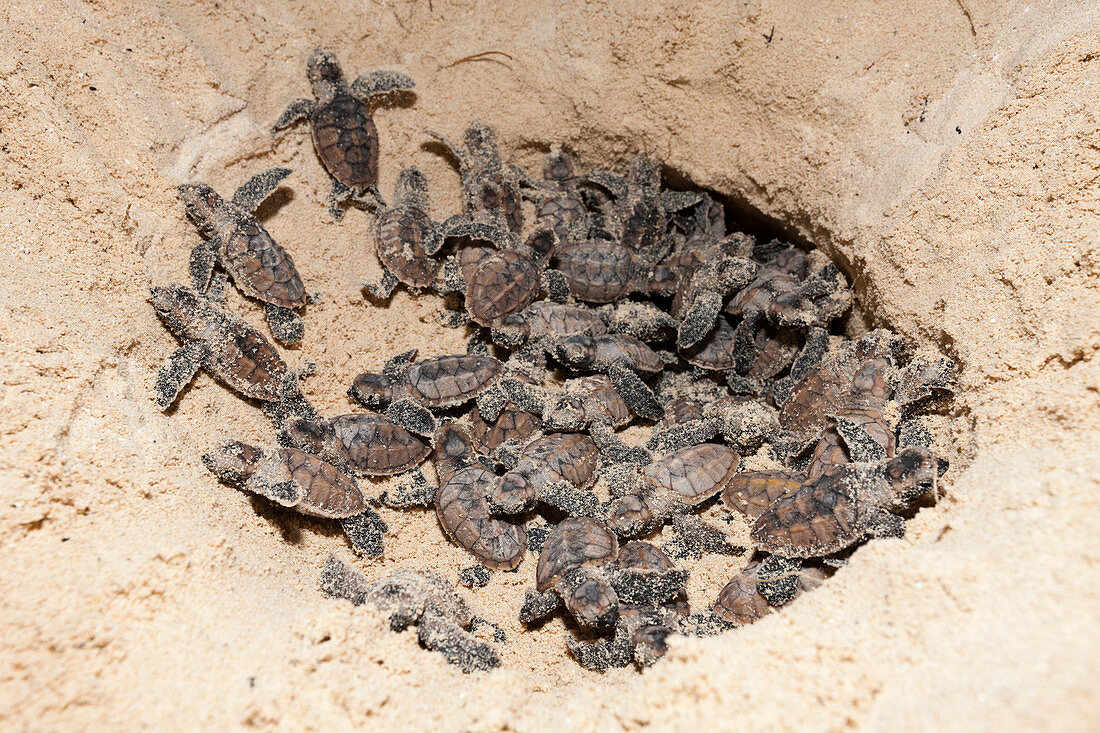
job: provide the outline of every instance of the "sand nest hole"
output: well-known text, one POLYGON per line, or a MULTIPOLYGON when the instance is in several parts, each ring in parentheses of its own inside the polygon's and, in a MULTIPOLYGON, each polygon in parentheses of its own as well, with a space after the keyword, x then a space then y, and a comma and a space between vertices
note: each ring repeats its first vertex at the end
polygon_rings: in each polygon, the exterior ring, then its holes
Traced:
POLYGON ((724 199, 710 192, 663 185, 659 161, 638 154, 621 169, 579 164, 560 146, 549 146, 543 171, 531 173, 502 160, 492 129, 474 121, 457 144, 434 132, 434 150, 458 163, 464 208, 439 222, 429 215, 430 180, 415 167, 402 170, 393 195, 384 200, 376 190, 378 139, 363 99, 412 86, 405 76, 381 71, 346 84, 332 55, 317 53, 309 65, 318 100, 293 103, 275 128, 307 118, 319 153, 334 181, 329 211, 338 219, 347 200, 369 207, 381 276, 363 287, 362 315, 389 306, 398 287, 438 304, 437 317, 468 339, 465 353, 362 354, 366 370, 345 388, 354 411, 323 415, 300 389, 309 368, 292 369, 264 332, 225 304, 228 284, 262 304, 273 341, 292 346, 321 324, 308 318, 308 285, 253 213, 291 173, 282 167, 260 172, 228 198, 199 183, 180 186, 180 198, 202 234, 190 257, 191 284, 154 287, 156 313, 181 342, 157 378, 157 399, 167 409, 201 368, 264 411, 274 428, 266 446, 235 440, 212 445, 203 461, 220 479, 292 512, 318 518, 308 526, 333 534, 333 555, 316 584, 324 593, 381 611, 396 632, 414 626, 419 643, 469 672, 532 656, 571 655, 583 668, 645 667, 662 658, 673 635, 714 635, 751 623, 827 581, 867 539, 903 535, 906 515, 935 497, 947 462, 932 453, 933 430, 954 390, 954 364, 944 356, 913 352, 887 329, 869 330, 854 312, 850 281, 823 252, 737 227, 724 199), (338 522, 357 558, 336 538, 338 522))

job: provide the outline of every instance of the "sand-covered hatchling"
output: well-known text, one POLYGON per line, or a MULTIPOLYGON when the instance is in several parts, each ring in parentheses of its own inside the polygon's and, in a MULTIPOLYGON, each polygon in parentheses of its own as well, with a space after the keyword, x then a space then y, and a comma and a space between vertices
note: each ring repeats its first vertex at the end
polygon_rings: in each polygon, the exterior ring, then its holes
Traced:
POLYGON ((272 168, 256 175, 237 189, 230 200, 226 200, 205 183, 180 184, 178 191, 188 215, 207 239, 191 251, 190 272, 194 286, 202 292, 208 288, 216 263, 225 270, 242 293, 263 303, 267 320, 274 336, 280 343, 295 344, 301 341, 304 330, 300 317, 294 312, 306 306, 307 295, 301 278, 289 254, 271 236, 253 213, 291 171, 286 168, 272 168))
POLYGON ((297 418, 289 421, 280 434, 280 441, 289 446, 315 454, 336 465, 344 467, 355 476, 388 476, 400 474, 414 469, 430 455, 431 448, 427 441, 413 434, 381 415, 374 413, 353 413, 338 416, 329 420, 324 419, 312 420, 297 418))
POLYGON ((522 561, 526 547, 526 535, 521 524, 492 515, 487 498, 498 480, 496 475, 482 466, 472 465, 456 472, 440 486, 435 503, 437 517, 447 536, 489 568, 500 570, 514 570, 522 561))
POLYGON ((226 310, 215 297, 223 285, 215 286, 209 297, 180 283, 151 288, 151 301, 160 320, 183 343, 166 360, 156 376, 154 388, 157 404, 163 409, 169 409, 200 368, 237 393, 265 404, 272 412, 285 416, 314 417, 316 413, 300 394, 296 377, 273 345, 257 330, 240 317, 226 310))
POLYGON ((355 551, 367 557, 379 557, 382 553, 382 535, 387 532, 387 525, 368 504, 355 480, 335 466, 314 455, 292 448, 273 449, 254 446, 240 441, 230 441, 221 444, 203 456, 204 464, 222 481, 264 497, 280 505, 310 516, 339 520, 355 551))
POLYGON ((411 350, 390 358, 379 373, 365 372, 358 375, 349 390, 349 395, 367 407, 385 410, 387 417, 413 433, 428 436, 436 429, 436 420, 432 410, 457 406, 475 399, 492 385, 503 372, 503 364, 493 357, 467 354, 438 356, 414 361, 416 350, 411 350))
POLYGON ((318 48, 313 51, 307 62, 307 74, 316 99, 298 98, 288 106, 272 126, 276 132, 302 120, 309 120, 316 152, 333 180, 329 209, 334 220, 342 219, 343 211, 340 204, 349 199, 376 206, 382 204, 377 188, 379 152, 379 138, 370 107, 373 97, 391 92, 412 90, 416 86, 410 77, 400 72, 376 71, 359 76, 349 85, 334 53, 318 48))
MULTIPOLYGON (((351 601, 355 605, 367 604, 388 615, 391 631, 400 632, 415 624, 419 642, 424 648, 441 654, 449 663, 457 666, 465 673, 490 670, 500 665, 500 653, 494 645, 470 633, 488 622, 473 613, 469 605, 446 579, 431 571, 401 569, 371 582, 360 572, 334 557, 330 557, 322 571, 321 588, 326 595, 351 601)), ((493 639, 499 643, 505 641, 503 634, 498 627, 493 639)))
POLYGON ((375 298, 389 298, 398 282, 415 291, 436 285, 442 263, 434 257, 445 243, 443 229, 431 219, 428 209, 427 179, 416 166, 402 169, 397 182, 392 203, 379 215, 375 247, 383 272, 380 282, 368 284, 366 288, 375 298))
POLYGON ((561 605, 585 628, 604 628, 613 626, 618 619, 620 603, 657 607, 682 592, 687 579, 687 572, 675 568, 621 567, 618 563, 620 548, 615 534, 600 520, 588 517, 566 518, 552 530, 543 545, 536 570, 536 589, 529 590, 520 614, 521 621, 530 624, 548 615, 561 605))
POLYGON ((505 514, 516 514, 529 510, 538 502, 549 504, 571 515, 595 515, 599 509, 599 501, 595 495, 584 490, 593 479, 598 457, 597 447, 589 436, 581 433, 553 433, 534 440, 525 446, 519 456, 518 462, 493 485, 488 496, 491 509, 495 512, 505 514))

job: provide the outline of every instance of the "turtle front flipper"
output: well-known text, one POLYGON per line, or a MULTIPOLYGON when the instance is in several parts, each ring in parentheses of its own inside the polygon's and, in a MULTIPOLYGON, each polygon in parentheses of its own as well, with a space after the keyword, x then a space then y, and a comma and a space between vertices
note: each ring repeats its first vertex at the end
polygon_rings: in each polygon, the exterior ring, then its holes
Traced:
POLYGON ((396 91, 411 91, 415 86, 414 80, 406 74, 400 72, 386 71, 374 71, 369 73, 361 75, 354 80, 350 88, 351 94, 366 103, 372 95, 388 93, 396 91))
POLYGON ((283 112, 272 126, 272 131, 278 131, 286 128, 302 120, 307 118, 314 112, 317 103, 310 99, 301 98, 293 101, 283 112))
POLYGON ((217 254, 222 247, 220 238, 215 235, 192 248, 189 260, 189 272, 194 288, 200 292, 204 293, 208 290, 217 260, 217 254))
POLYGON ((401 399, 393 402, 386 408, 385 414, 391 421, 413 433, 426 436, 432 435, 436 429, 436 419, 429 409, 406 399, 401 399))
POLYGON ((561 604, 561 597, 553 590, 541 592, 529 588, 526 592, 525 600, 519 612, 520 621, 526 624, 531 624, 553 613, 561 604))
POLYGON ((382 502, 386 507, 403 509, 414 507, 428 508, 434 505, 440 487, 428 483, 422 472, 418 468, 396 477, 397 484, 395 489, 385 491, 380 498, 382 502))
POLYGON ((208 349, 202 342, 192 341, 180 347, 167 357, 156 377, 154 387, 158 406, 164 411, 173 404, 184 387, 190 383, 206 358, 208 349))
POLYGON ((383 535, 388 532, 388 526, 382 518, 371 508, 367 507, 363 512, 341 520, 341 525, 356 554, 363 557, 374 558, 380 557, 383 553, 383 535))
POLYGON ((655 421, 661 419, 664 415, 664 410, 652 391, 641 379, 636 373, 622 362, 618 362, 610 365, 607 371, 607 375, 617 391, 633 412, 637 415, 646 419, 655 421))
POLYGON ((235 191, 232 198, 232 203, 244 212, 254 212, 272 193, 285 178, 291 174, 291 169, 283 167, 273 167, 253 176, 235 191))
POLYGON ((241 484, 242 488, 266 498, 285 507, 296 507, 302 499, 304 493, 300 484, 294 480, 276 482, 258 475, 253 475, 241 484))
POLYGON ((299 344, 304 334, 304 325, 299 315, 290 309, 269 303, 264 308, 265 316, 275 340, 284 345, 290 346, 299 344))
POLYGON ((456 624, 435 613, 425 613, 417 627, 418 640, 425 648, 442 654, 448 662, 459 667, 465 673, 490 670, 499 666, 501 662, 499 654, 493 645, 476 637, 456 624))
POLYGON ((377 282, 368 282, 363 284, 363 289, 372 297, 376 300, 384 301, 390 297, 400 281, 387 269, 383 268, 382 275, 377 282))

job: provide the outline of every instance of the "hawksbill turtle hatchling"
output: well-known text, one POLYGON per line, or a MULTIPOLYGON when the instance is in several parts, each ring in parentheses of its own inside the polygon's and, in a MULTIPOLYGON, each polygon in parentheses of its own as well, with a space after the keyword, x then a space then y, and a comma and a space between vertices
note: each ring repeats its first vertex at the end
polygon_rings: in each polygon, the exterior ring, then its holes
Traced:
POLYGON ((193 249, 190 258, 190 272, 194 286, 200 291, 208 290, 215 264, 220 264, 242 293, 264 303, 265 315, 274 336, 280 343, 291 345, 300 342, 305 328, 295 311, 304 307, 308 300, 302 280, 289 253, 273 239, 253 213, 291 171, 287 168, 271 168, 252 177, 235 191, 228 202, 207 184, 199 182, 179 185, 178 192, 189 217, 207 238, 193 249))
POLYGON ((335 55, 319 47, 313 51, 307 63, 307 73, 316 99, 297 99, 288 106, 272 126, 276 132, 304 119, 309 119, 314 144, 322 163, 333 179, 329 210, 334 220, 342 218, 341 202, 351 199, 378 206, 383 203, 377 189, 379 153, 379 136, 370 110, 371 97, 392 92, 413 90, 415 83, 407 74, 390 71, 376 71, 359 76, 349 86, 335 55))

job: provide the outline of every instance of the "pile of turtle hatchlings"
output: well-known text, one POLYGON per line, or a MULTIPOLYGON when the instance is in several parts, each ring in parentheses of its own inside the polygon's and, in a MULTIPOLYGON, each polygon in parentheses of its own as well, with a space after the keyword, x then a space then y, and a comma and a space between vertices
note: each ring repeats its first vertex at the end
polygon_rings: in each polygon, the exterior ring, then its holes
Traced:
MULTIPOLYGON (((562 609, 569 620, 568 650, 587 669, 651 664, 665 653, 669 634, 711 634, 754 621, 824 581, 865 538, 903 534, 901 510, 930 489, 947 464, 930 453, 931 434, 915 414, 952 394, 953 366, 947 359, 906 359, 900 338, 881 329, 850 339, 828 330, 852 305, 846 279, 823 253, 727 231, 723 205, 705 192, 662 190, 658 166, 647 156, 636 156, 625 175, 602 170, 578 173, 568 152, 554 147, 538 180, 501 160, 490 127, 473 121, 459 144, 433 133, 460 166, 465 210, 440 223, 429 217, 425 175, 405 168, 389 203, 377 193, 378 134, 370 116, 369 97, 413 88, 405 74, 375 71, 347 84, 333 54, 318 50, 308 62, 315 98, 293 101, 274 128, 308 120, 317 152, 333 180, 331 213, 338 218, 345 202, 372 210, 377 220, 376 248, 385 275, 363 291, 377 306, 398 286, 445 296, 444 322, 472 332, 467 353, 417 359, 414 351, 393 355, 379 373, 360 373, 347 393, 369 410, 326 418, 303 397, 295 374, 265 335, 223 305, 227 277, 245 295, 262 302, 272 336, 284 345, 301 341, 307 291, 291 259, 252 213, 291 171, 278 168, 259 173, 226 200, 202 183, 180 186, 180 198, 205 238, 190 255, 191 286, 175 284, 151 289, 157 315, 182 342, 156 378, 157 400, 167 410, 199 368, 260 406, 274 423, 280 447, 259 447, 235 441, 216 446, 203 460, 219 478, 305 514, 338 520, 358 555, 380 557, 387 526, 371 504, 395 508, 434 507, 442 533, 470 554, 475 564, 460 573, 460 582, 472 588, 527 561, 536 563, 536 587, 527 590, 519 618, 531 625, 562 609), (732 579, 704 609, 690 609, 685 586, 694 562, 715 553, 729 556, 732 579), (395 476, 381 497, 366 497, 356 478, 395 476), (619 431, 633 424, 647 427, 645 447, 623 441, 619 431), (733 522, 751 524, 751 548, 734 539, 733 522), (438 483, 431 484, 417 467, 431 457, 438 483)), ((333 557, 322 575, 324 592, 381 608, 395 630, 416 624, 420 642, 466 670, 496 667, 504 634, 474 634, 483 623, 451 583, 435 572, 406 569, 374 581, 333 557)))

